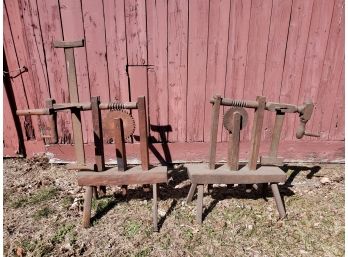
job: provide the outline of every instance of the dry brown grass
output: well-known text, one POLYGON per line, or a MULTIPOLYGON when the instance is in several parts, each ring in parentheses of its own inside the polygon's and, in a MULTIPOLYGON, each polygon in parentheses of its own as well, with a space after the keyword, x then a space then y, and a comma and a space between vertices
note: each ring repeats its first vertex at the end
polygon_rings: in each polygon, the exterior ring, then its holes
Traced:
POLYGON ((119 188, 108 188, 108 197, 93 201, 93 213, 96 217, 91 228, 81 229, 81 208, 69 209, 74 200, 81 206, 83 191, 78 191, 74 172, 66 171, 63 165, 50 165, 41 158, 27 160, 8 159, 4 161, 4 256, 24 255, 29 256, 187 256, 344 256, 344 165, 299 166, 286 168, 289 179, 286 185, 280 186, 285 199, 288 216, 284 221, 278 221, 275 205, 270 192, 266 202, 257 191, 248 194, 241 188, 216 187, 211 195, 207 194, 204 198, 205 212, 205 219, 202 226, 195 225, 195 201, 188 205, 184 203, 190 184, 184 170, 172 171, 172 179, 168 185, 161 185, 159 203, 161 227, 159 233, 152 233, 151 206, 151 192, 145 193, 141 188, 130 187, 128 198, 124 199, 118 194, 119 188), (321 184, 320 180, 324 175, 332 181, 327 184, 321 184))

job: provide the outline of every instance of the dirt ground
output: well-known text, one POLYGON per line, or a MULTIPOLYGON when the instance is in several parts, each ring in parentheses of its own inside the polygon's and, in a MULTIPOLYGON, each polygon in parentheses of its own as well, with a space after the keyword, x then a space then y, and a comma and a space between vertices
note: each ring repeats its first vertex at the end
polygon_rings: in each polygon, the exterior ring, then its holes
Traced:
POLYGON ((285 201, 288 217, 284 220, 277 220, 278 216, 270 189, 265 200, 257 190, 247 194, 242 186, 227 189, 224 185, 214 186, 212 194, 205 194, 204 201, 205 208, 203 226, 195 225, 195 200, 189 204, 184 203, 190 184, 184 169, 178 168, 172 171, 169 184, 160 186, 159 214, 160 218, 160 231, 156 233, 152 232, 151 192, 144 193, 142 187, 131 187, 126 198, 122 197, 120 188, 107 188, 107 197, 93 201, 93 226, 87 230, 81 227, 83 196, 83 189, 77 186, 75 172, 67 171, 64 165, 52 165, 45 159, 40 157, 26 160, 16 159, 4 159, 4 256, 189 256, 344 256, 344 165, 293 165, 282 168, 287 172, 288 180, 280 189, 285 201))

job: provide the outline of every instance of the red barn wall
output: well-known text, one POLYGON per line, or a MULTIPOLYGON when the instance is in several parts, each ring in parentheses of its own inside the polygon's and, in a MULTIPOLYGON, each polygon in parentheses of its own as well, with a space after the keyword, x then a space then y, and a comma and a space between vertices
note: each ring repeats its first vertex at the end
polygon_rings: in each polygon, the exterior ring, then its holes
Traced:
MULTIPOLYGON (((269 100, 301 105, 306 98, 311 98, 315 105, 314 115, 307 125, 308 131, 321 134, 320 138, 307 138, 300 141, 294 137, 299 117, 294 114, 286 116, 282 136, 284 157, 290 161, 300 160, 335 161, 344 159, 344 0, 338 0, 123 0, 49 0, 45 1, 23 0, 4 0, 4 52, 11 79, 4 84, 4 156, 16 156, 19 144, 9 101, 13 99, 6 94, 13 92, 15 109, 44 108, 46 98, 52 97, 58 102, 69 102, 67 77, 63 50, 51 47, 54 40, 72 41, 85 39, 85 47, 75 50, 77 79, 80 101, 85 102, 92 96, 100 95, 102 101, 133 100, 139 95, 147 96, 150 125, 158 125, 171 131, 165 133, 173 161, 185 160, 189 161, 204 160, 207 154, 210 129, 210 98, 215 94, 233 98, 254 100, 257 95, 264 95, 269 100), (20 73, 17 69, 24 65, 28 70, 20 73)), ((56 159, 71 160, 73 138, 70 113, 58 113, 59 145, 44 146, 42 135, 48 135, 50 131, 46 117, 20 118, 27 155, 44 151, 55 154, 56 159)), ((85 144, 90 145, 93 140, 91 113, 85 112, 82 117, 85 144)), ((270 140, 274 119, 273 113, 267 113, 264 120, 263 137, 263 149, 267 150, 267 144, 270 140)), ((251 127, 250 121, 242 136, 245 153, 241 157, 246 159, 251 127)), ((226 147, 227 134, 220 125, 218 140, 221 144, 221 161, 226 147)), ((158 129, 149 130, 154 141, 162 141, 158 129)), ((137 149, 136 142, 129 149, 137 149)))

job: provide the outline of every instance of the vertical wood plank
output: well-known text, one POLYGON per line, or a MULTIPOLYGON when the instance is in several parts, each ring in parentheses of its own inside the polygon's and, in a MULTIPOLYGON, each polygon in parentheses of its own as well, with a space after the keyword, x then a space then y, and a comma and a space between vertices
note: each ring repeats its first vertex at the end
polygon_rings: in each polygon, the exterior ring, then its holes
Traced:
MULTIPOLYGON (((69 98, 67 78, 64 51, 61 49, 57 49, 53 47, 53 41, 63 39, 62 32, 59 6, 57 0, 40 1, 38 6, 39 16, 42 33, 44 47, 45 51, 49 83, 50 87, 51 97, 55 99, 57 103, 64 103, 69 102, 69 98)), ((71 129, 71 116, 62 112, 57 114, 58 136, 60 131, 60 143, 71 143, 72 132, 71 129)))
MULTIPOLYGON (((210 132, 209 130, 211 121, 210 119, 211 105, 209 101, 213 95, 219 95, 224 96, 226 77, 227 49, 229 38, 229 30, 230 8, 230 0, 219 0, 211 3, 209 11, 209 29, 207 67, 206 92, 204 117, 204 128, 204 142, 209 139, 210 132)), ((219 122, 218 129, 218 135, 217 142, 221 141, 222 129, 222 122, 219 122)), ((231 40, 235 40, 232 37, 231 40)))
POLYGON ((341 0, 336 0, 333 15, 325 57, 318 91, 318 95, 316 105, 316 109, 313 114, 312 120, 313 118, 312 126, 308 127, 308 131, 318 134, 320 133, 321 138, 317 138, 317 140, 327 140, 329 136, 331 118, 334 112, 334 108, 336 97, 335 95, 340 82, 340 72, 342 69, 344 62, 344 2, 341 0))
MULTIPOLYGON (((167 1, 146 0, 147 20, 147 32, 148 54, 148 63, 150 66, 148 70, 148 80, 149 100, 148 98, 149 106, 149 122, 153 125, 168 125, 168 78, 167 73, 168 69, 167 65, 168 57, 167 47, 168 43, 167 18, 167 1)), ((161 137, 158 132, 151 133, 151 127, 150 132, 157 140, 161 137)))
POLYGON ((329 139, 332 140, 345 140, 345 113, 344 115, 345 109, 345 93, 344 95, 345 87, 345 81, 344 66, 342 69, 340 81, 338 89, 337 89, 335 101, 334 112, 332 116, 331 123, 329 139))
MULTIPOLYGON (((4 81, 4 87, 12 87, 11 91, 12 90, 16 99, 17 109, 24 109, 28 108, 28 103, 23 81, 21 76, 16 76, 20 71, 16 71, 20 66, 17 58, 16 51, 14 43, 8 18, 6 5, 4 5, 3 18, 3 29, 4 39, 3 43, 4 49, 4 54, 7 56, 4 56, 4 65, 3 69, 7 72, 10 71, 15 71, 6 75, 10 77, 10 84, 6 84, 4 81), (6 64, 5 62, 6 58, 6 64)), ((25 131, 24 123, 25 121, 24 117, 20 117, 20 121, 22 126, 23 131, 25 131)), ((35 122, 36 127, 33 131, 39 132, 37 122, 35 122)), ((4 105, 9 103, 7 97, 7 103, 4 102, 4 105)), ((23 140, 27 140, 26 136, 23 140)), ((11 114, 9 112, 7 115, 11 114)), ((7 110, 7 111, 9 107, 8 105, 7 110)), ((5 114, 8 112, 4 112, 5 114)))
POLYGON ((188 1, 182 0, 168 0, 168 93, 169 97, 168 102, 169 107, 168 114, 168 122, 172 127, 172 131, 169 135, 169 142, 182 142, 186 141, 186 110, 187 104, 186 100, 187 90, 187 73, 188 27, 188 1))
POLYGON ((100 96, 102 102, 110 100, 109 96, 108 73, 106 57, 106 52, 105 31, 103 11, 103 5, 99 2, 91 0, 83 0, 82 3, 83 20, 86 42, 87 59, 89 75, 90 89, 91 96, 100 96))
MULTIPOLYGON (((313 112, 315 113, 317 108, 317 98, 319 85, 322 72, 325 54, 327 47, 328 38, 333 11, 334 1, 329 1, 317 0, 319 1, 314 1, 312 17, 306 51, 302 76, 300 92, 298 100, 298 104, 302 103, 308 98, 312 99, 315 107, 313 112)), ((312 125, 313 120, 312 119, 306 124, 309 129, 312 125)), ((296 126, 299 121, 295 121, 296 126)))
MULTIPOLYGON (((304 1, 300 0, 294 0, 293 2, 287 44, 285 60, 280 93, 280 102, 296 104, 299 94, 301 81, 301 77, 304 64, 304 60, 310 25, 313 5, 313 0, 304 1)), ((291 140, 293 133, 295 130, 295 119, 298 119, 296 115, 285 115, 283 130, 281 136, 282 139, 291 140)))
MULTIPOLYGON (((147 75, 147 67, 145 66, 130 66, 128 69, 129 78, 130 82, 130 91, 131 101, 132 101, 136 102, 139 96, 145 96, 145 101, 148 103, 147 98, 148 100, 147 75)), ((131 113, 134 118, 136 126, 134 134, 139 136, 139 124, 138 111, 136 110, 131 113)), ((148 114, 148 105, 146 107, 146 111, 148 114)))
POLYGON ((107 59, 109 79, 110 94, 110 98, 112 101, 116 100, 126 102, 124 101, 129 101, 129 94, 127 70, 126 71, 127 63, 127 46, 126 39, 125 24, 124 1, 104 0, 105 31, 106 35, 107 59))
MULTIPOLYGON (((267 100, 278 102, 280 97, 280 93, 283 70, 284 66, 285 54, 287 42, 287 37, 289 30, 289 23, 292 5, 292 0, 273 0, 272 7, 272 12, 269 36, 264 82, 262 95, 267 96, 267 100)), ((263 138, 269 141, 272 136, 272 130, 274 123, 274 113, 266 112, 263 131, 263 138)))
MULTIPOLYGON (((34 77, 36 73, 35 68, 32 67, 25 37, 23 37, 24 31, 24 26, 21 17, 20 6, 17 1, 6 1, 4 7, 4 47, 7 58, 8 66, 9 70, 16 70, 23 66, 27 67, 28 71, 22 73, 18 76, 11 79, 12 88, 16 102, 18 108, 36 108, 40 106, 44 106, 45 100, 39 92, 37 83, 35 83, 34 77)), ((44 118, 37 117, 27 118, 32 121, 32 126, 34 129, 36 139, 41 139, 40 128, 47 129, 47 120, 44 118)), ((19 71, 9 74, 12 76, 19 73, 19 71)), ((22 126, 24 123, 24 118, 20 118, 22 126)), ((46 92, 48 97, 50 95, 46 92)))
POLYGON ((14 155, 15 157, 19 146, 18 136, 17 135, 15 126, 14 121, 11 115, 11 110, 8 98, 6 92, 5 88, 3 86, 3 114, 4 112, 3 121, 3 153, 4 157, 9 156, 13 157, 14 155))
MULTIPOLYGON (((251 6, 249 34, 247 56, 247 63, 245 75, 245 82, 243 96, 244 99, 255 99, 257 95, 261 95, 264 81, 265 66, 266 62, 268 38, 269 34, 271 13, 272 13, 272 0, 253 0, 251 6)), ((252 123, 250 121, 244 129, 245 130, 244 139, 250 139, 252 123)), ((248 110, 249 117, 252 117, 252 111, 248 110)))
MULTIPOLYGON (((83 24, 83 20, 81 6, 81 2, 78 0, 60 0, 60 9, 62 21, 63 37, 65 41, 75 41, 80 40, 85 38, 83 24)), ((74 48, 74 53, 75 61, 78 92, 79 102, 89 102, 91 97, 90 92, 86 54, 86 47, 79 48, 74 48)), ((93 132, 92 119, 91 112, 82 112, 82 123, 85 143, 93 141, 93 132)))
POLYGON ((189 23, 188 56, 188 75, 187 98, 187 142, 199 142, 203 141, 204 129, 204 117, 205 95, 206 70, 207 60, 208 26, 209 8, 209 0, 193 0, 189 2, 189 23))
MULTIPOLYGON (((242 99, 243 95, 245 75, 246 65, 247 49, 249 32, 249 25, 251 6, 251 0, 232 0, 231 3, 230 19, 228 48, 227 67, 226 76, 225 97, 236 99, 242 99)), ((222 135, 222 141, 226 141, 228 137, 228 131, 224 131, 222 135)), ((243 138, 244 134, 244 128, 241 132, 240 138, 243 138)), ((225 111, 229 108, 224 108, 225 111)))
POLYGON ((125 6, 126 28, 127 45, 128 53, 127 51, 129 65, 147 65, 147 54, 146 17, 146 4, 145 0, 125 0, 125 6))
MULTIPOLYGON (((28 91, 34 90, 36 94, 36 97, 29 96, 27 95, 29 108, 44 108, 46 99, 51 98, 51 95, 48 78, 46 60, 46 56, 44 48, 44 44, 42 35, 38 9, 36 1, 24 0, 19 0, 20 9, 20 13, 23 25, 23 32, 21 36, 24 37, 28 54, 28 69, 33 79, 33 84, 34 88, 28 88, 28 91)), ((49 124, 47 117, 32 116, 33 124, 34 125, 46 127, 45 124, 49 124)), ((40 138, 40 132, 38 129, 36 133, 36 138, 40 138)))

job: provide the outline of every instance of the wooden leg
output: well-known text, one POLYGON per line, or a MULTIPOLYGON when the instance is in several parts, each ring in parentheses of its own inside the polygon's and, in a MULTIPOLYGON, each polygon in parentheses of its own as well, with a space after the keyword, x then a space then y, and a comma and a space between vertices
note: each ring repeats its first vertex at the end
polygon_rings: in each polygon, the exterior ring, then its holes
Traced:
POLYGON ((88 228, 90 225, 91 214, 92 196, 93 192, 93 188, 92 186, 88 186, 87 185, 86 190, 84 197, 84 202, 83 219, 83 226, 84 228, 88 228))
POLYGON ((202 224, 202 220, 203 204, 203 197, 204 185, 198 185, 198 189, 197 206, 197 210, 196 221, 198 224, 202 224))
POLYGON ((157 184, 153 184, 153 230, 156 232, 158 232, 158 210, 157 195, 158 197, 157 192, 157 184))
POLYGON ((284 206, 279 192, 278 185, 277 183, 272 183, 271 186, 272 190, 275 200, 278 211, 281 219, 285 218, 286 214, 284 206))
POLYGON ((189 203, 191 202, 195 191, 197 186, 197 184, 193 183, 192 183, 187 197, 186 202, 189 203))

